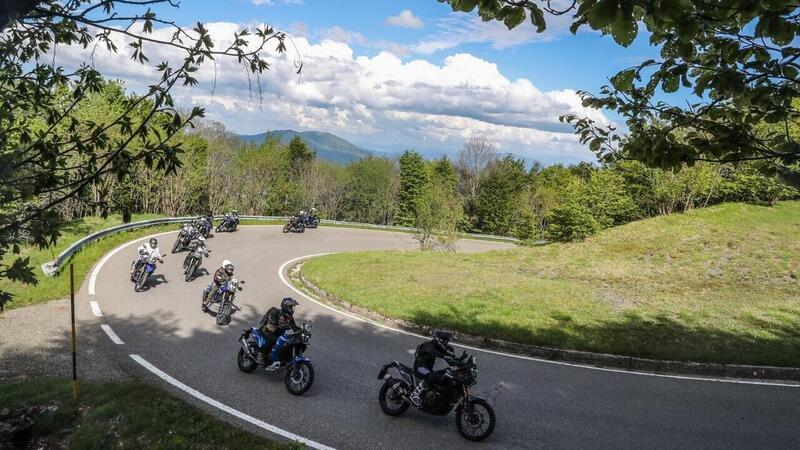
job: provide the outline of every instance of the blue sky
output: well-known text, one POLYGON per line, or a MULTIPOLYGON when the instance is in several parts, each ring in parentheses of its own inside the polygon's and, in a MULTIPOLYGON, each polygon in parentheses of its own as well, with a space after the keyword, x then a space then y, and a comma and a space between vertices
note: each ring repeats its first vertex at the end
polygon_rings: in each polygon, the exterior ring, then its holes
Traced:
MULTIPOLYGON (((221 34, 236 27, 266 23, 292 34, 305 70, 299 78, 290 71, 294 55, 275 58, 272 70, 263 78, 267 93, 263 103, 255 107, 241 76, 224 69, 218 92, 212 97, 207 83, 177 96, 182 103, 204 105, 210 116, 235 132, 248 134, 283 128, 330 131, 368 148, 389 151, 412 147, 432 153, 455 153, 469 136, 486 135, 500 150, 549 163, 595 159, 558 120, 559 115, 570 113, 587 114, 600 121, 619 121, 615 116, 582 109, 575 90, 595 92, 617 71, 659 54, 642 35, 628 49, 616 45, 610 37, 584 30, 573 37, 568 31, 570 17, 549 18, 548 31, 538 35, 527 21, 511 32, 498 23, 482 23, 475 14, 453 13, 449 6, 433 0, 383 1, 325 0, 184 0, 180 8, 158 11, 186 26, 198 21, 219 25, 211 30, 221 34)), ((119 67, 123 60, 109 66, 133 88, 147 84, 145 74, 119 67)))

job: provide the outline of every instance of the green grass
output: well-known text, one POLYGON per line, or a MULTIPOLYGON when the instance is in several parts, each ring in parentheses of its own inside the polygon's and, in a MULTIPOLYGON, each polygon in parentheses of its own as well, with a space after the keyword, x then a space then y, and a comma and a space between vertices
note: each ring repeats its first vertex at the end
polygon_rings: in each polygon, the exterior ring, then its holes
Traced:
MULTIPOLYGON (((52 260, 71 244, 90 233, 114 226, 122 224, 121 216, 116 215, 104 219, 97 217, 89 217, 69 223, 63 230, 56 246, 43 250, 33 247, 23 247, 20 256, 29 257, 36 273, 38 281, 37 285, 27 285, 0 278, 0 289, 14 294, 14 300, 5 307, 11 309, 61 298, 69 297, 69 285, 68 266, 62 267, 62 274, 54 277, 46 277, 41 270, 41 264, 52 260)), ((119 233, 104 238, 83 249, 72 258, 75 268, 75 284, 79 287, 92 266, 102 255, 125 242, 155 233, 177 229, 178 224, 169 224, 119 233)), ((159 217, 154 215, 135 215, 133 221, 147 220, 159 217)), ((8 254, 7 258, 17 256, 8 254)))
POLYGON ((800 202, 784 202, 774 207, 728 204, 636 222, 599 233, 583 242, 551 245, 467 255, 425 252, 372 252, 339 254, 315 258, 304 265, 303 272, 311 282, 351 302, 389 316, 438 327, 529 344, 655 358, 715 362, 742 363, 800 367, 800 202))
POLYGON ((132 448, 136 449, 155 448, 262 449, 278 449, 301 448, 300 446, 277 445, 253 434, 240 430, 209 415, 152 385, 139 382, 107 383, 81 383, 77 402, 71 399, 71 382, 63 379, 34 379, 0 385, 0 405, 7 407, 56 405, 58 410, 41 414, 35 420, 32 439, 45 443, 45 448, 132 448))

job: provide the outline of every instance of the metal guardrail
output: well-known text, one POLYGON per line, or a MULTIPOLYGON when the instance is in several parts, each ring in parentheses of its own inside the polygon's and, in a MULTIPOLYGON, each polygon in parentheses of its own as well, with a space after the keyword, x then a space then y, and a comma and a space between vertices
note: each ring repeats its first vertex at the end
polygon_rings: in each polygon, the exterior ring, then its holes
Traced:
MULTIPOLYGON (((83 247, 107 236, 125 231, 165 224, 187 222, 199 216, 186 216, 180 217, 156 219, 134 222, 104 229, 86 236, 77 241, 61 252, 55 260, 47 262, 41 265, 42 272, 49 277, 55 276, 63 265, 76 253, 80 251, 83 247)), ((391 231, 397 231, 414 233, 415 229, 411 227, 392 226, 330 220, 322 219, 320 223, 325 224, 391 231)), ((463 237, 495 240, 513 242, 520 242, 516 238, 501 236, 481 234, 461 233, 463 237)), ((239 215, 240 220, 272 221, 289 220, 290 216, 269 216, 239 215)), ((223 216, 214 216, 214 220, 221 220, 223 216)))

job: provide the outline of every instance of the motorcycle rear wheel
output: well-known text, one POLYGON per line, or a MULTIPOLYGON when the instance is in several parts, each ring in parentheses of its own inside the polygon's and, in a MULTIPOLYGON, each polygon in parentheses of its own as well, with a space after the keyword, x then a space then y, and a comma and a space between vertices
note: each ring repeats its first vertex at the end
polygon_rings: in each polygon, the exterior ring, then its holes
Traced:
POLYGON ((290 364, 286 371, 285 380, 285 384, 288 391, 290 393, 298 396, 303 394, 309 390, 314 380, 314 369, 312 364, 307 361, 301 361, 295 364, 290 364))
POLYGON ((258 366, 254 360, 247 355, 243 348, 240 348, 237 357, 237 363, 239 368, 242 372, 249 373, 254 371, 258 366))
POLYGON ((459 432, 465 439, 476 442, 481 441, 489 437, 493 432, 496 422, 495 414, 492 407, 484 399, 477 398, 468 400, 469 404, 457 408, 455 420, 459 432), (465 410, 469 408, 470 412, 465 410))
POLYGON ((396 385, 402 383, 398 380, 392 380, 390 379, 385 382, 381 388, 379 394, 379 403, 382 410, 385 414, 392 416, 399 416, 405 413, 410 406, 410 403, 401 398, 393 398, 392 388, 396 385))

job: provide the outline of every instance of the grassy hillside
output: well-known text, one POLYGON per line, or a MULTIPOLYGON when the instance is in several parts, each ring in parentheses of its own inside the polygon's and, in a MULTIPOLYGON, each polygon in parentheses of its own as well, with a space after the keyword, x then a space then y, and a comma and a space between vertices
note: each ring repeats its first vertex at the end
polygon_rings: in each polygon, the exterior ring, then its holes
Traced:
POLYGON ((246 141, 259 144, 269 137, 273 137, 279 139, 282 143, 287 144, 298 134, 306 143, 310 149, 314 150, 317 154, 317 158, 323 160, 340 164, 345 164, 365 157, 371 154, 370 151, 357 146, 342 138, 331 133, 312 131, 299 132, 292 130, 277 130, 254 135, 243 135, 239 137, 246 141))
POLYGON ((377 252, 331 255, 312 260, 304 266, 304 274, 323 289, 384 314, 424 324, 525 343, 647 357, 686 360, 800 366, 800 202, 785 202, 771 208, 744 204, 728 204, 641 221, 605 231, 580 243, 559 244, 474 255, 410 252, 377 252))

